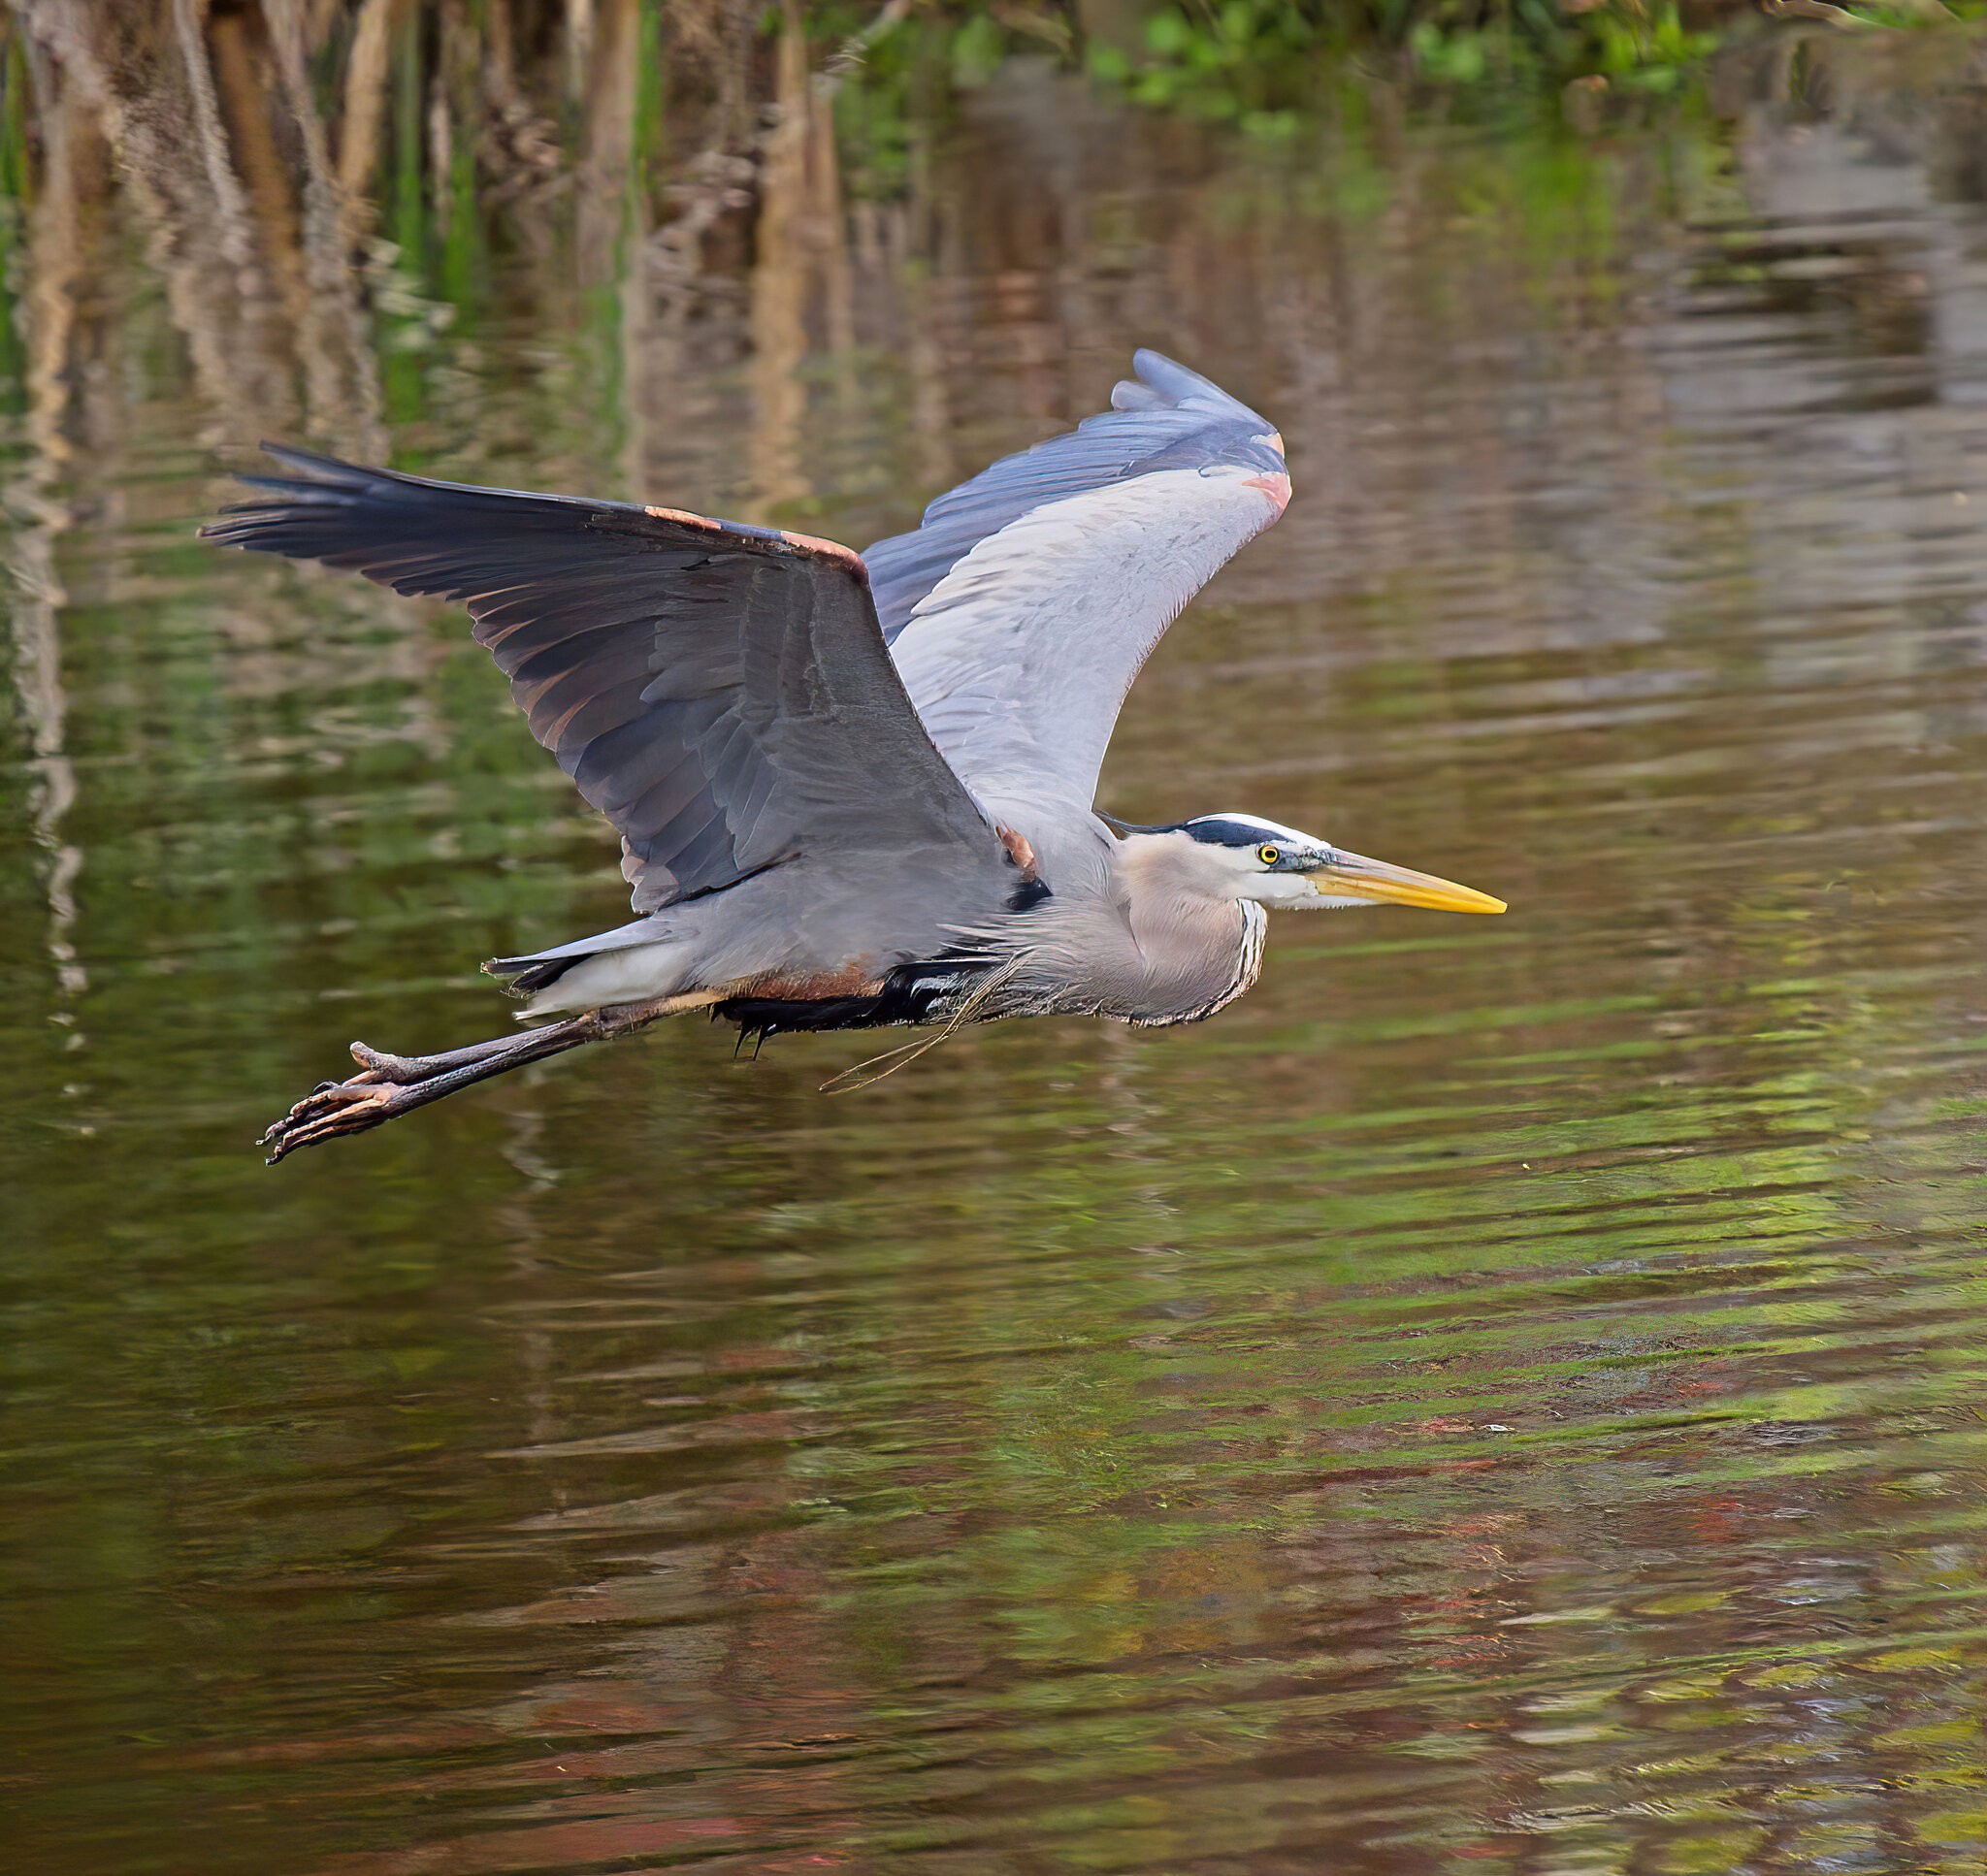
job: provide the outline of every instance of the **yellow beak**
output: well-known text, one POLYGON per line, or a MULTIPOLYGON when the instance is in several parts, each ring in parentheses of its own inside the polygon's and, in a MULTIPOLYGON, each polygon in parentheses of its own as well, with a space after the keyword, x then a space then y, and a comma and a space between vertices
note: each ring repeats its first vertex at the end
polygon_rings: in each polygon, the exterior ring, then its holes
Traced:
POLYGON ((1508 910, 1505 901, 1441 878, 1350 853, 1339 852, 1332 861, 1306 874, 1321 896, 1360 898, 1456 913, 1498 914, 1508 910))

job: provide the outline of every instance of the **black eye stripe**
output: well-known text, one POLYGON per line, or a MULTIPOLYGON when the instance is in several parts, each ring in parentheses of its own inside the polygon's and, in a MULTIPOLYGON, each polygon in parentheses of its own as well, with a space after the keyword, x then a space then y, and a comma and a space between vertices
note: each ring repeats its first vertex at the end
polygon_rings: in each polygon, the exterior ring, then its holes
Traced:
POLYGON ((1108 816, 1102 817, 1122 833, 1185 834, 1199 843, 1244 851, 1254 857, 1264 848, 1274 848, 1280 864, 1295 864, 1299 858, 1321 853, 1328 857, 1332 851, 1327 844, 1274 824, 1222 815, 1210 815, 1180 823, 1160 825, 1128 824, 1108 816))
POLYGON ((1185 825, 1181 829, 1198 842, 1228 846, 1254 846, 1264 841, 1264 830, 1248 823, 1215 817, 1208 817, 1185 825))

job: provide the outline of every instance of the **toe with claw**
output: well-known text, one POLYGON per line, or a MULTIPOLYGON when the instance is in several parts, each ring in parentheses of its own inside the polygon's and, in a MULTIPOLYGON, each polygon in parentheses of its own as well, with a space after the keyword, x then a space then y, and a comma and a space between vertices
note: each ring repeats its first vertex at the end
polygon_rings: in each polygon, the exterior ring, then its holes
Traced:
POLYGON ((324 1082, 269 1127, 256 1144, 270 1148, 268 1163, 274 1165, 294 1150, 332 1139, 368 1130, 394 1116, 404 1103, 396 1101, 405 1091, 375 1070, 370 1068, 342 1083, 324 1082))

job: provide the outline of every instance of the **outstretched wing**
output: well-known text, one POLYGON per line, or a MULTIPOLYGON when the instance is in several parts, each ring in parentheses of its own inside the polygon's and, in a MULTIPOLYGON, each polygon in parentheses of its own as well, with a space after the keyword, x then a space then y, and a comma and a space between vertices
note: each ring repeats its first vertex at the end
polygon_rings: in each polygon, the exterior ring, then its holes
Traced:
POLYGON ((299 450, 265 445, 290 476, 244 478, 263 493, 202 531, 220 542, 349 567, 405 595, 434 595, 468 605, 475 638, 493 653, 537 738, 621 833, 636 913, 721 889, 806 851, 889 851, 913 872, 931 850, 981 849, 991 870, 1006 860, 995 832, 923 728, 883 643, 861 558, 837 544, 657 508, 472 487, 346 464, 299 450))
POLYGON ((879 542, 865 553, 880 617, 898 669, 930 735, 963 780, 1001 821, 1028 831, 1041 813, 1089 812, 1108 740, 1127 689, 1166 628, 1222 564, 1281 515, 1290 494, 1282 439, 1271 423, 1199 375, 1148 349, 1134 354, 1136 376, 1114 387, 1111 409, 1063 436, 1003 460, 931 503, 918 531, 879 542))

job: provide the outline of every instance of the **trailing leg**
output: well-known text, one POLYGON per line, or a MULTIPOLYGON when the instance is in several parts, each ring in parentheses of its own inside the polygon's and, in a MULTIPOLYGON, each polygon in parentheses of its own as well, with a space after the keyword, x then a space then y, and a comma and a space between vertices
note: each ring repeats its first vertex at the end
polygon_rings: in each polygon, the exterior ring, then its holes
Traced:
POLYGON ((267 1162, 273 1165, 297 1149, 371 1129, 474 1084, 574 1048, 631 1033, 661 1018, 716 1000, 699 993, 589 1011, 558 1023, 428 1056, 394 1056, 356 1041, 349 1047, 362 1071, 341 1083, 323 1083, 268 1129, 258 1143, 271 1148, 267 1162))

